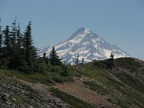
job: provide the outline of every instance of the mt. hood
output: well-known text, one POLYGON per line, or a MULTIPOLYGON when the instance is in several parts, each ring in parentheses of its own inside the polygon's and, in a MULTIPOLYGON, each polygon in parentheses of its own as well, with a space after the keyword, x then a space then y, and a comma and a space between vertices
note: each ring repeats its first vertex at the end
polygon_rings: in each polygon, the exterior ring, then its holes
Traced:
MULTIPOLYGON (((114 58, 125 57, 130 56, 127 53, 123 51, 118 47, 116 45, 112 45, 107 42, 100 37, 95 33, 94 33, 90 30, 87 28, 80 28, 70 37, 66 40, 55 45, 54 45, 58 56, 64 61, 67 63, 74 63, 76 61, 78 54, 79 56, 79 60, 83 60, 81 59, 84 58, 84 61, 87 62, 88 62, 95 59, 98 60, 106 59, 110 58, 111 53, 115 54, 114 55, 114 58)), ((52 48, 52 46, 47 46, 39 51, 38 53, 41 57, 42 56, 44 52, 45 54, 46 52, 47 56, 49 55, 52 48)))

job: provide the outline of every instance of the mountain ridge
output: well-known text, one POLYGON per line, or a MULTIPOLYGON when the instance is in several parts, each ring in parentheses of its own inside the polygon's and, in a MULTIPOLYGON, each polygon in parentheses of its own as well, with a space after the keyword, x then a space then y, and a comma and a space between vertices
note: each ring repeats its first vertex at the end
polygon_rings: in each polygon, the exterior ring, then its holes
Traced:
MULTIPOLYGON (((75 32, 67 39, 66 40, 55 45, 54 44, 57 53, 59 57, 68 63, 74 63, 77 58, 78 53, 79 55, 79 59, 85 58, 85 62, 89 62, 94 59, 99 60, 108 59, 111 53, 113 53, 115 56, 115 58, 124 57, 130 56, 126 53, 126 52, 122 50, 118 47, 116 45, 112 45, 104 40, 104 39, 100 37, 95 33, 93 33, 90 29, 81 27, 80 29, 79 29, 75 32)), ((52 46, 48 46, 42 49, 38 52, 41 57, 44 52, 46 52, 47 53, 47 57, 48 56, 52 48, 52 46)))

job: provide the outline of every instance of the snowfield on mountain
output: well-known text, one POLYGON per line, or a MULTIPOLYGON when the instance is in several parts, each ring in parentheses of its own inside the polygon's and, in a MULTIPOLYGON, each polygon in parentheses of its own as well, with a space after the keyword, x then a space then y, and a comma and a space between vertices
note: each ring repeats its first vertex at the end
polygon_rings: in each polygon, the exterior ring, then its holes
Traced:
POLYGON ((90 30, 87 28, 80 28, 74 33, 66 40, 55 45, 48 46, 41 49, 40 50, 38 53, 39 56, 42 56, 44 52, 45 53, 46 53, 48 57, 52 48, 52 46, 55 46, 55 51, 56 49, 57 54, 61 59, 67 63, 74 63, 76 61, 77 57, 78 56, 79 56, 79 60, 82 60, 83 57, 85 62, 89 62, 95 59, 95 60, 99 60, 108 59, 110 57, 111 53, 113 53, 115 58, 126 57, 130 56, 124 51, 115 45, 111 45, 111 44, 107 42, 96 34, 97 33, 94 33, 90 30))

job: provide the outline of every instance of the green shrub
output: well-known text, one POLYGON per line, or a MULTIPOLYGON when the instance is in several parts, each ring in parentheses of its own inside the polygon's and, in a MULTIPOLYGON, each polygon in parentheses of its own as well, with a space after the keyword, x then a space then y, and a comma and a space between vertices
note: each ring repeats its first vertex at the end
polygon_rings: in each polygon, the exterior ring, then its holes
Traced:
POLYGON ((108 90, 104 89, 100 84, 99 86, 96 82, 88 81, 84 81, 84 84, 88 85, 90 89, 91 89, 98 92, 100 94, 104 95, 109 93, 108 90))
POLYGON ((68 69, 68 68, 69 67, 65 66, 64 65, 63 70, 61 73, 61 76, 65 76, 63 77, 69 76, 68 69))
POLYGON ((55 72, 59 73, 63 72, 63 70, 61 66, 53 66, 51 70, 51 72, 55 72))
POLYGON ((115 60, 117 65, 122 68, 127 69, 133 72, 136 71, 140 66, 141 68, 141 64, 133 59, 134 58, 119 58, 115 60))
POLYGON ((26 65, 18 68, 19 71, 24 73, 29 74, 33 73, 33 68, 30 67, 26 65))
POLYGON ((126 84, 135 89, 143 93, 144 93, 144 85, 138 78, 127 73, 121 73, 123 72, 119 73, 115 73, 116 78, 117 77, 126 84))

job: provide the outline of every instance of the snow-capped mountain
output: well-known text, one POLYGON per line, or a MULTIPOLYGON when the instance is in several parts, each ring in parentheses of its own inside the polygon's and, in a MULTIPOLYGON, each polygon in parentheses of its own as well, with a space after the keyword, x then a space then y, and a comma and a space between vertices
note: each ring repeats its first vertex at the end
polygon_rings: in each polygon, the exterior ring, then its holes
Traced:
MULTIPOLYGON (((115 45, 112 45, 107 42, 100 37, 95 33, 94 33, 90 30, 87 28, 80 28, 70 37, 66 40, 55 45, 54 45, 58 56, 62 59, 68 63, 74 63, 76 60, 78 55, 79 55, 79 59, 80 61, 83 57, 85 62, 88 62, 95 59, 98 60, 100 60, 110 58, 111 53, 115 54, 114 55, 114 58, 116 58, 130 56, 125 52, 120 49, 120 48, 115 45)), ((41 57, 44 52, 46 52, 48 56, 52 48, 52 46, 47 46, 39 51, 39 54, 41 57)))

